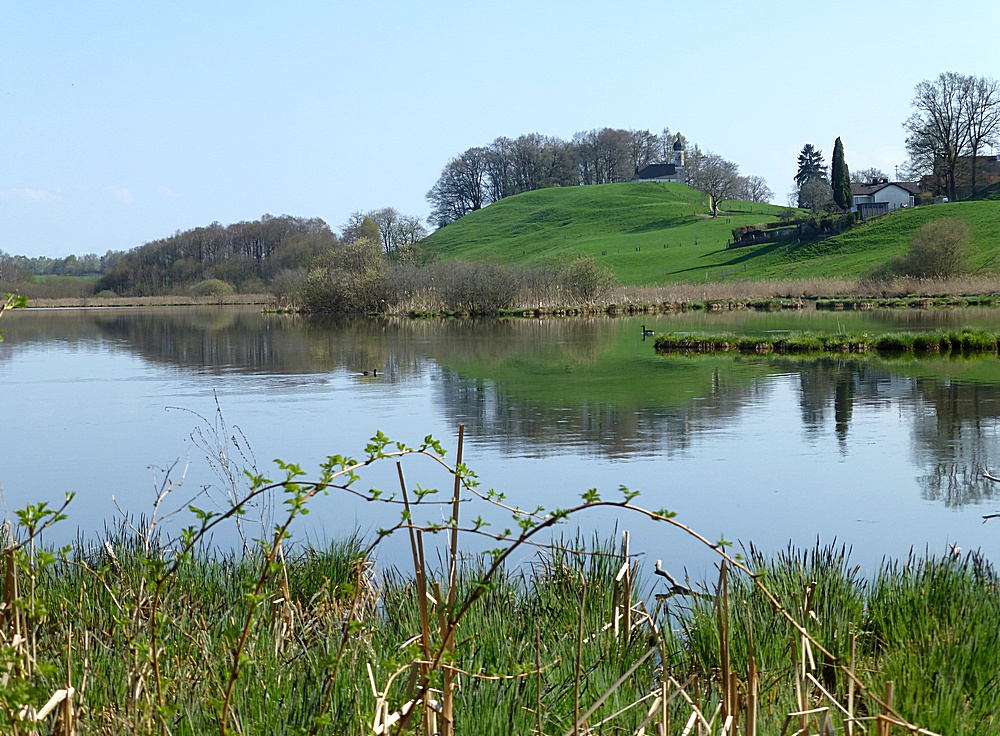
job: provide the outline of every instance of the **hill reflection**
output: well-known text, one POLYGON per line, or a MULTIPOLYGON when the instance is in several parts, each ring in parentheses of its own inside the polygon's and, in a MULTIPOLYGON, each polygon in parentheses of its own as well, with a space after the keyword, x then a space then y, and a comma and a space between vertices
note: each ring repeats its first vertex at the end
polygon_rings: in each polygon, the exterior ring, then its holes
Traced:
POLYGON ((660 357, 639 337, 638 320, 608 318, 512 321, 452 321, 309 319, 295 315, 269 315, 252 308, 77 310, 18 313, 5 320, 6 339, 0 362, 22 347, 62 344, 100 344, 176 370, 212 375, 243 374, 310 378, 318 374, 360 375, 374 369, 389 386, 432 378, 433 400, 454 423, 464 422, 472 433, 512 456, 542 456, 571 447, 578 453, 625 459, 653 453, 667 456, 687 451, 698 437, 738 423, 741 417, 767 401, 778 377, 795 385, 801 431, 817 441, 832 433, 841 452, 846 452, 859 407, 896 407, 910 419, 912 453, 924 471, 918 480, 923 498, 953 507, 995 498, 997 491, 982 476, 982 470, 1000 466, 997 432, 1000 403, 1000 364, 996 359, 921 361, 823 358, 809 360, 713 357, 660 357))

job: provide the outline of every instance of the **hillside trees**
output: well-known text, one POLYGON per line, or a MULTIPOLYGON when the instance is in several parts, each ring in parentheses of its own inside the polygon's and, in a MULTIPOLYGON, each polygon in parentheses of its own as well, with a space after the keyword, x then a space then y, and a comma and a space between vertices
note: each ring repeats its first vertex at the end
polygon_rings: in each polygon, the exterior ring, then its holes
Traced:
POLYGON ((958 199, 959 167, 964 156, 971 159, 971 191, 975 192, 977 159, 985 147, 996 142, 1000 131, 1000 88, 994 79, 964 75, 953 72, 943 72, 934 80, 925 80, 917 84, 911 104, 913 111, 903 124, 908 134, 906 141, 907 150, 916 169, 922 173, 934 175, 936 188, 951 199, 958 199))
POLYGON ((849 210, 852 204, 851 180, 849 170, 845 159, 843 143, 838 135, 835 142, 831 168, 831 183, 833 200, 841 210, 849 210))

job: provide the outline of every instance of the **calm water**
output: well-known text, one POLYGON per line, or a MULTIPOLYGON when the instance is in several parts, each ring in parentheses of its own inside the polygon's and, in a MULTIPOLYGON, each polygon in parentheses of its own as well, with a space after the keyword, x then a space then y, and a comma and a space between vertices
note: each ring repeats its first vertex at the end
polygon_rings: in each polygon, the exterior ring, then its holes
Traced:
MULTIPOLYGON (((982 469, 1000 472, 1000 362, 996 360, 791 360, 661 357, 640 336, 640 325, 665 330, 904 329, 974 325, 1000 330, 1000 312, 974 310, 856 314, 708 314, 511 322, 315 321, 237 308, 183 309, 24 311, 4 315, 5 340, 0 347, 0 411, 6 430, 0 452, 0 484, 7 513, 35 500, 58 501, 70 489, 78 494, 60 534, 97 536, 115 515, 148 513, 166 481, 176 484, 160 511, 172 510, 207 487, 199 506, 221 503, 230 481, 249 465, 277 477, 271 461, 278 457, 312 470, 331 453, 359 456, 376 430, 411 444, 431 433, 453 449, 459 423, 467 426, 466 459, 483 481, 523 508, 571 506, 591 486, 612 498, 621 484, 642 491, 638 504, 677 511, 678 519, 707 535, 774 549, 837 540, 854 547, 853 560, 867 566, 914 549, 980 548, 1000 562, 1000 520, 983 524, 981 515, 1000 511, 1000 490, 981 479, 982 469)), ((584 531, 630 529, 634 547, 674 568, 704 566, 706 557, 685 537, 630 516, 595 512, 579 520, 584 531)), ((320 501, 297 531, 314 542, 358 528, 370 533, 392 517, 340 494, 320 501)), ((408 486, 451 488, 433 464, 418 459, 405 467, 408 486)), ((363 476, 364 487, 397 488, 395 468, 389 465, 363 476)), ((500 525, 511 525, 506 516, 469 508, 500 525)), ((442 512, 430 506, 419 521, 440 520, 442 512)), ((220 545, 237 539, 232 531, 219 534, 220 545)), ((249 516, 268 518, 267 507, 249 516)))

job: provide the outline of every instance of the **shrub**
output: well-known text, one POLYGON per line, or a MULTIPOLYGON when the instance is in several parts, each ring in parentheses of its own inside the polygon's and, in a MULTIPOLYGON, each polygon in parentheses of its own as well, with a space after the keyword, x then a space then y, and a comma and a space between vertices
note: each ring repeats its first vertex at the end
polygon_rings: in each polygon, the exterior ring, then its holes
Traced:
POLYGON ((219 279, 208 279, 199 282, 191 286, 188 292, 191 297, 220 297, 229 296, 235 294, 235 288, 230 284, 219 279))
POLYGON ((604 297, 617 283, 615 276, 609 268, 599 265, 593 257, 581 257, 571 262, 559 272, 559 282, 565 292, 572 300, 592 303, 604 297))
POLYGON ((442 265, 439 269, 437 278, 440 297, 446 309, 455 310, 465 310, 472 313, 489 314, 513 306, 520 290, 519 282, 514 270, 507 266, 492 262, 480 261, 478 262, 454 262, 442 265))
POLYGON ((94 295, 95 297, 100 299, 111 298, 115 298, 118 296, 115 292, 111 290, 106 289, 99 292, 94 295))
POLYGON ((917 230, 912 237, 910 251, 903 261, 903 274, 925 278, 942 278, 954 276, 967 271, 970 256, 969 243, 971 239, 971 230, 966 222, 952 218, 946 218, 927 223, 917 230))
POLYGON ((324 260, 310 271, 302 290, 304 306, 307 311, 326 313, 363 313, 382 312, 388 310, 388 265, 380 242, 369 237, 362 237, 352 242, 343 244, 329 253, 324 260))

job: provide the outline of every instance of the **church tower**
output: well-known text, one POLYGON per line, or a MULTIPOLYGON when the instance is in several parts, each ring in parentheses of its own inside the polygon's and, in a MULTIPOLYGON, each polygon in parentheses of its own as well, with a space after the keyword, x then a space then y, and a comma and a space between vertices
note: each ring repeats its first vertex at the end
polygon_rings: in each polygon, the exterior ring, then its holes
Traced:
POLYGON ((685 163, 685 153, 680 134, 678 134, 673 145, 673 158, 672 163, 679 169, 683 167, 685 163))

